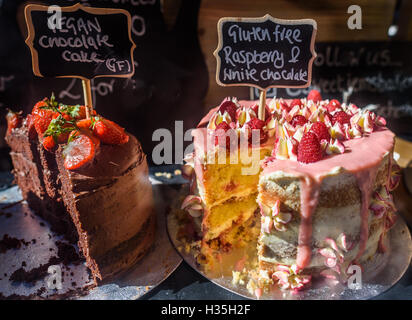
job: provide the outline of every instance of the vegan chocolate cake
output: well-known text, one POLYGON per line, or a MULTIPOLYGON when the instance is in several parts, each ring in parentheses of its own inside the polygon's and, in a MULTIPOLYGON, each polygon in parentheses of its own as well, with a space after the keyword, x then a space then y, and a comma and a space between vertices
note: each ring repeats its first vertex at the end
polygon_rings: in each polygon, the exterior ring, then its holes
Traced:
POLYGON ((148 168, 145 155, 138 140, 115 123, 94 113, 87 120, 85 106, 69 106, 58 103, 53 97, 39 102, 35 105, 31 114, 24 118, 19 114, 9 112, 6 140, 11 149, 11 156, 14 167, 13 173, 24 198, 32 210, 50 223, 52 230, 64 235, 72 242, 76 242, 95 280, 108 278, 136 263, 150 248, 154 240, 155 224, 151 185, 148 178, 148 168))
MULTIPOLYGON (((399 168, 393 160, 394 134, 386 127, 386 120, 367 110, 362 110, 352 104, 345 104, 335 100, 322 100, 320 93, 313 89, 307 98, 290 100, 276 99, 269 100, 264 121, 257 118, 257 101, 241 101, 225 99, 220 106, 212 109, 193 132, 194 140, 194 154, 188 158, 188 165, 193 167, 193 177, 196 187, 181 205, 192 217, 201 219, 201 233, 199 261, 208 270, 218 269, 222 256, 241 246, 247 246, 251 238, 257 239, 257 276, 249 282, 248 288, 259 297, 266 285, 277 285, 283 289, 299 290, 309 286, 313 274, 345 281, 348 268, 353 265, 361 266, 377 253, 385 251, 385 236, 395 221, 396 211, 391 194, 399 180, 399 168), (238 142, 245 135, 249 138, 248 153, 257 150, 257 157, 252 159, 252 164, 242 162, 241 158, 233 162, 230 157, 241 152, 242 144, 238 142), (253 165, 253 161, 260 169, 249 174, 242 173, 241 169, 253 165), (250 133, 258 131, 260 138, 259 143, 250 143, 250 133), (219 154, 224 154, 222 163, 216 160, 219 154)), ((245 261, 233 265, 234 274, 238 279, 245 261)))

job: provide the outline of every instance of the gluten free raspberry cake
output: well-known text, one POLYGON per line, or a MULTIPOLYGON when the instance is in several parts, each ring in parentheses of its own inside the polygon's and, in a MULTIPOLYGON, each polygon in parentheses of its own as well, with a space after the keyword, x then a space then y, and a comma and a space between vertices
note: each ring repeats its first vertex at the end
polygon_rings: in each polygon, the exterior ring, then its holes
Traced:
POLYGON ((30 114, 23 118, 22 114, 9 112, 6 140, 11 149, 11 156, 14 167, 13 173, 24 198, 34 213, 49 221, 52 229, 77 244, 95 281, 109 278, 131 266, 145 255, 154 242, 155 224, 151 185, 148 178, 148 168, 145 155, 138 140, 115 123, 95 113, 86 119, 86 107, 78 105, 71 106, 58 103, 53 96, 37 103, 30 114))
MULTIPOLYGON (((222 257, 236 248, 249 245, 251 237, 257 240, 258 265, 254 271, 257 276, 248 283, 249 290, 259 296, 268 284, 278 286, 283 289, 300 290, 309 286, 313 275, 346 281, 348 267, 355 265, 361 266, 379 252, 385 251, 385 236, 396 219, 391 193, 400 181, 399 168, 393 160, 394 134, 387 128, 385 119, 367 110, 363 110, 352 104, 345 104, 335 100, 322 100, 321 93, 312 89, 307 98, 290 100, 274 99, 267 101, 265 121, 257 119, 258 101, 238 101, 234 99, 225 99, 221 105, 211 110, 194 131, 194 154, 187 159, 187 165, 194 168, 192 177, 195 182, 193 193, 184 200, 182 207, 193 217, 201 217, 202 236, 198 259, 208 271, 218 268, 222 257), (249 140, 248 152, 257 151, 258 157, 252 158, 254 163, 230 163, 230 156, 241 152, 241 143, 233 145, 232 141, 246 136, 249 140), (250 138, 251 132, 259 132, 259 143, 252 143, 250 138), (259 170, 246 174, 240 169, 257 165, 259 170), (215 157, 223 152, 226 156, 226 162, 218 162, 215 157)), ((233 274, 238 278, 240 269, 238 263, 233 266, 233 274)))

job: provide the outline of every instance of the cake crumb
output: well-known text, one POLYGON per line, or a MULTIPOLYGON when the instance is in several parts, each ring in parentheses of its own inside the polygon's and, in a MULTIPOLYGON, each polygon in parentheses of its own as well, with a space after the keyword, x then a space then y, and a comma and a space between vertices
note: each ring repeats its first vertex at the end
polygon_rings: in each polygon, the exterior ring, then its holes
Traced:
POLYGON ((179 169, 176 169, 174 172, 175 175, 181 175, 182 173, 183 172, 179 169))

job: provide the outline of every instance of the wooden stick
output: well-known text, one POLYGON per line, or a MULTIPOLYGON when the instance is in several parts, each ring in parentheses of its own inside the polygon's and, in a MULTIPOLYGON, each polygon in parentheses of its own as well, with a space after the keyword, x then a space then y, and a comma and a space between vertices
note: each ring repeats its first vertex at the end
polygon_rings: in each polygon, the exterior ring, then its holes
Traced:
POLYGON ((260 94, 260 99, 258 113, 258 118, 261 120, 265 121, 266 102, 266 91, 264 90, 262 90, 260 94))
POLYGON ((92 98, 91 87, 91 83, 89 79, 85 79, 87 80, 82 80, 82 84, 83 88, 84 99, 86 111, 86 118, 89 119, 93 111, 92 98))

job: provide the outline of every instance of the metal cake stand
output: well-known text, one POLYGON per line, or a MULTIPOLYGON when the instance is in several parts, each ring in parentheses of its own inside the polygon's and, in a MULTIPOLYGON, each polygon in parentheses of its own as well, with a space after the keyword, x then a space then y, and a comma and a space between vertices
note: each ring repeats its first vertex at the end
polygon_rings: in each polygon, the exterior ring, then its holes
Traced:
MULTIPOLYGON (((409 230, 403 219, 399 216, 396 223, 388 233, 386 246, 388 250, 383 254, 378 254, 370 261, 363 265, 362 280, 362 286, 355 289, 351 289, 346 285, 323 278, 313 281, 312 286, 308 289, 297 293, 277 288, 273 289, 269 292, 263 294, 259 299, 272 300, 338 300, 369 299, 375 297, 388 290, 399 281, 410 265, 412 254, 412 242, 409 230)), ((232 280, 231 271, 234 265, 229 266, 225 261, 225 255, 223 255, 222 262, 223 269, 220 275, 208 273, 204 269, 195 259, 196 250, 188 251, 184 250, 185 244, 178 240, 177 233, 182 226, 178 219, 176 214, 180 205, 181 200, 188 192, 188 188, 184 187, 175 194, 174 199, 181 199, 176 200, 168 214, 167 221, 167 227, 169 236, 176 249, 182 257, 189 265, 203 276, 222 288, 246 298, 253 299, 257 298, 247 290, 246 285, 233 284, 232 280)))
POLYGON ((53 271, 47 272, 48 262, 58 253, 57 242, 66 242, 61 237, 50 231, 48 223, 32 213, 21 197, 20 191, 16 186, 0 191, 0 241, 6 234, 11 238, 23 240, 19 248, 0 251, 0 298, 29 299, 63 299, 101 300, 99 299, 121 300, 138 299, 164 281, 180 264, 182 260, 171 244, 166 232, 166 220, 165 215, 166 209, 163 195, 167 186, 158 185, 153 188, 157 217, 157 226, 155 243, 149 253, 133 267, 108 282, 91 289, 92 281, 88 270, 84 263, 76 264, 58 264, 61 272, 62 286, 58 288, 50 283, 50 276, 53 271), (29 282, 21 282, 11 281, 10 277, 17 269, 22 268, 27 271, 41 268, 42 264, 46 268, 43 272, 45 277, 29 282))

